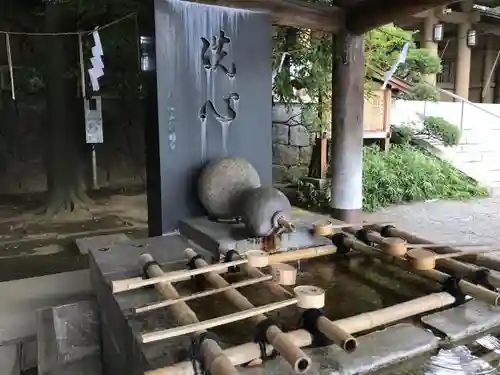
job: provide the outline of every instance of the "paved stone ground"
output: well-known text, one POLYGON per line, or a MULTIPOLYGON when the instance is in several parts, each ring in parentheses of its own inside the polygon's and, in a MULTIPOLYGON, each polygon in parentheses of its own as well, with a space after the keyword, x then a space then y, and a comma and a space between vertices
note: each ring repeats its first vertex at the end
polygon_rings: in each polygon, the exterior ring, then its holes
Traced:
POLYGON ((391 222, 400 229, 413 233, 428 240, 446 242, 472 242, 494 244, 500 244, 500 196, 488 198, 478 199, 467 201, 444 201, 438 200, 391 207, 381 210, 375 213, 365 214, 365 219, 372 221, 386 221, 391 222))

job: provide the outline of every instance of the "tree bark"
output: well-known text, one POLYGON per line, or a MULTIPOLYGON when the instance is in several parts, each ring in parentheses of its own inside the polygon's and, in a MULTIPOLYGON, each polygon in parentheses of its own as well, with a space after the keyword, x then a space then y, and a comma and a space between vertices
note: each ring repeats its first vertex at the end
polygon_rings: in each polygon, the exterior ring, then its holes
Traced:
MULTIPOLYGON (((45 77, 46 89, 46 111, 45 116, 46 144, 46 165, 48 192, 48 199, 46 213, 51 216, 64 211, 73 211, 79 208, 85 208, 89 201, 87 196, 84 175, 85 134, 82 98, 77 98, 78 66, 78 38, 75 34, 66 36, 53 36, 44 38, 46 55, 45 77)), ((45 23, 46 31, 52 33, 70 31, 76 27, 76 19, 66 7, 62 1, 46 1, 45 23)))

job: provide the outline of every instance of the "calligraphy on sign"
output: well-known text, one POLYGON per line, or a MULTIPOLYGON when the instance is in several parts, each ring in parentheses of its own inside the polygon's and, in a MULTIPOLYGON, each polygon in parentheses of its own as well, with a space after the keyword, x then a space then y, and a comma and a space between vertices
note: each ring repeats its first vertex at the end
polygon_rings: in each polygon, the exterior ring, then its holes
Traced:
POLYGON ((224 31, 222 29, 219 33, 219 36, 213 36, 210 41, 206 38, 201 37, 202 45, 202 54, 201 52, 203 66, 208 69, 216 70, 220 68, 227 76, 231 78, 235 76, 236 72, 236 67, 234 61, 229 69, 224 64, 222 64, 222 60, 227 56, 228 52, 224 50, 225 45, 230 43, 231 39, 226 36, 224 31))

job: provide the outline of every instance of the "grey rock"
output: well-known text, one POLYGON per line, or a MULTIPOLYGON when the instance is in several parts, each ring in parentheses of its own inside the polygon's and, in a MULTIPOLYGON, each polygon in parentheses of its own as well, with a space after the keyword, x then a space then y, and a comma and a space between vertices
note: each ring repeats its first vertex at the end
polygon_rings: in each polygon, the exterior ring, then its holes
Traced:
POLYGON ((290 166, 297 165, 299 158, 299 148, 294 146, 286 145, 273 145, 273 164, 279 165, 290 166))
POLYGON ((273 174, 273 183, 281 183, 286 181, 287 176, 288 172, 288 168, 286 166, 278 165, 274 165, 272 166, 273 174))
POLYGON ((284 104, 278 103, 273 106, 272 115, 272 121, 275 123, 288 123, 295 124, 301 122, 301 114, 302 110, 300 105, 293 105, 288 107, 284 104))
POLYGON ((297 125, 295 126, 291 126, 290 129, 290 144, 296 146, 310 146, 310 134, 306 127, 302 125, 297 125))
POLYGON ((289 180, 294 182, 304 177, 307 177, 308 173, 308 167, 306 166, 293 166, 289 168, 288 172, 288 176, 289 180))
POLYGON ((307 147, 302 147, 300 148, 299 157, 302 164, 309 165, 312 155, 312 149, 314 149, 310 146, 305 146, 307 147))
POLYGON ((273 125, 273 143, 280 144, 288 144, 289 142, 289 131, 290 127, 286 124, 276 123, 274 124, 273 125))

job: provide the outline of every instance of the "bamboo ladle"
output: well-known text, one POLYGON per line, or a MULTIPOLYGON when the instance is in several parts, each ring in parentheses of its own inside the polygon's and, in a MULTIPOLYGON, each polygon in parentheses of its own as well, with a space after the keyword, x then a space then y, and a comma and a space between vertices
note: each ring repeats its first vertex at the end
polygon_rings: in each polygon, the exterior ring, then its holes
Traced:
MULTIPOLYGON (((382 240, 379 244, 380 248, 384 253, 388 255, 401 257, 405 256, 410 249, 432 248, 449 247, 483 247, 492 246, 487 244, 467 243, 458 244, 450 243, 443 243, 417 244, 409 243, 405 240, 401 238, 395 237, 387 237, 382 240)), ((473 254, 482 252, 473 251, 473 254)), ((469 252, 466 253, 469 255, 469 252)))
POLYGON ((382 223, 366 223, 368 222, 360 223, 335 223, 330 220, 319 220, 312 223, 313 231, 316 236, 328 236, 333 235, 336 231, 336 229, 341 229, 345 228, 362 226, 371 225, 386 225, 391 224, 386 222, 382 223))
POLYGON ((411 249, 406 253, 406 257, 410 263, 411 267, 417 270, 431 270, 435 268, 437 260, 458 257, 466 255, 476 254, 480 254, 488 252, 500 251, 497 249, 473 250, 453 253, 443 254, 437 254, 429 250, 423 249, 411 249))

